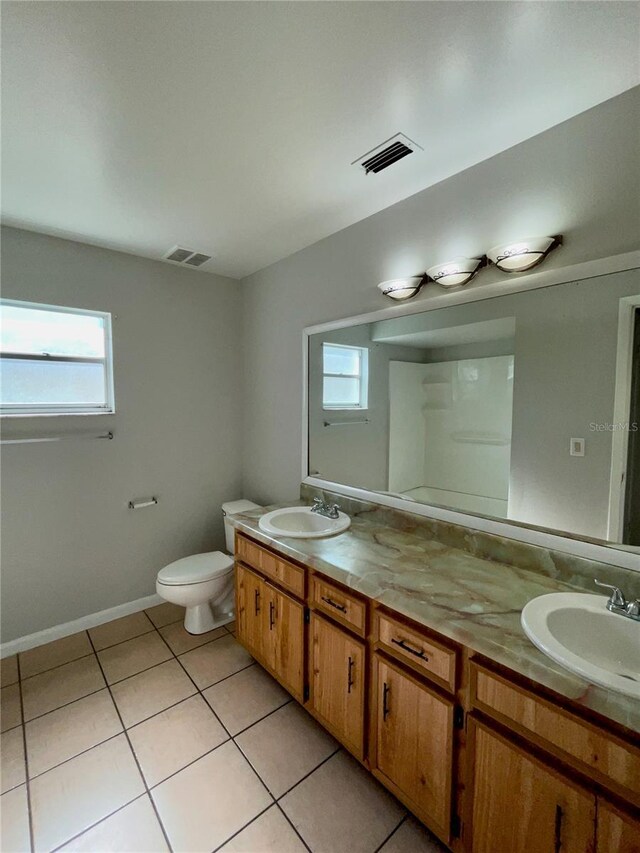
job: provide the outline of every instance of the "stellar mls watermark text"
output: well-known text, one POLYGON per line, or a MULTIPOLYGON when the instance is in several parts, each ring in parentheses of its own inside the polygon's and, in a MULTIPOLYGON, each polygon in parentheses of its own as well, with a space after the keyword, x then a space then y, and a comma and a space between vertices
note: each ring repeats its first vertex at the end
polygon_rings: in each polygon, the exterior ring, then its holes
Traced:
POLYGON ((590 431, 597 432, 637 432, 640 427, 637 422, 598 423, 592 421, 589 425, 590 431))

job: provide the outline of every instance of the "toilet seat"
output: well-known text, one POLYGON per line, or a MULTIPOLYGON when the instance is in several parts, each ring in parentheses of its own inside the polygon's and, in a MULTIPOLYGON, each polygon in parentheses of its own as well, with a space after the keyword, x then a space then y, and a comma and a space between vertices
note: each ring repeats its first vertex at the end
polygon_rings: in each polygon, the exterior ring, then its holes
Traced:
POLYGON ((233 570, 234 561, 232 557, 219 551, 215 551, 190 556, 174 561, 160 570, 157 576, 157 582, 163 585, 174 586, 203 583, 230 574, 233 570))

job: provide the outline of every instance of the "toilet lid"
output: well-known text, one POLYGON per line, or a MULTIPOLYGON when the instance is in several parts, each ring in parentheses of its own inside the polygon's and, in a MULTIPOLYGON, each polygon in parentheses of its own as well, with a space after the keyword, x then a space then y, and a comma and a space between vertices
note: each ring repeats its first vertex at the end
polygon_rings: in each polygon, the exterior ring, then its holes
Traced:
POLYGON ((233 569, 234 562, 232 557, 219 551, 211 552, 193 555, 174 561, 158 572, 158 582, 169 585, 180 585, 204 582, 230 573, 233 569))

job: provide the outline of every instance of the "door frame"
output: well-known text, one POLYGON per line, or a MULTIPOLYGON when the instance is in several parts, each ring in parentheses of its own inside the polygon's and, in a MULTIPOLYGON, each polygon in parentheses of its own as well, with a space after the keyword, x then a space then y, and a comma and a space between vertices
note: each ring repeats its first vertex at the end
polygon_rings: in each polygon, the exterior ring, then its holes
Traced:
MULTIPOLYGON (((640 309, 640 295, 633 295, 619 299, 618 331, 613 416, 613 424, 623 424, 629 421, 630 414, 634 335, 636 311, 640 309)), ((614 429, 612 433, 611 466, 607 538, 615 542, 622 542, 625 512, 626 474, 628 457, 629 437, 629 429, 614 429)))

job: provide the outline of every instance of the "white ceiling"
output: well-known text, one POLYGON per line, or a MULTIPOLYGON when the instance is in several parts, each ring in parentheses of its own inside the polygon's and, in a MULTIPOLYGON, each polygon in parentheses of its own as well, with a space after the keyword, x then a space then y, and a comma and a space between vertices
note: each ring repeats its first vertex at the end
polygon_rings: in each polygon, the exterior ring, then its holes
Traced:
POLYGON ((177 243, 216 256, 204 269, 241 278, 640 83, 639 50, 639 5, 634 2, 529 2, 3 2, 2 208, 6 223, 156 258, 177 243), (376 176, 367 176, 350 162, 400 130, 425 148, 376 176))

